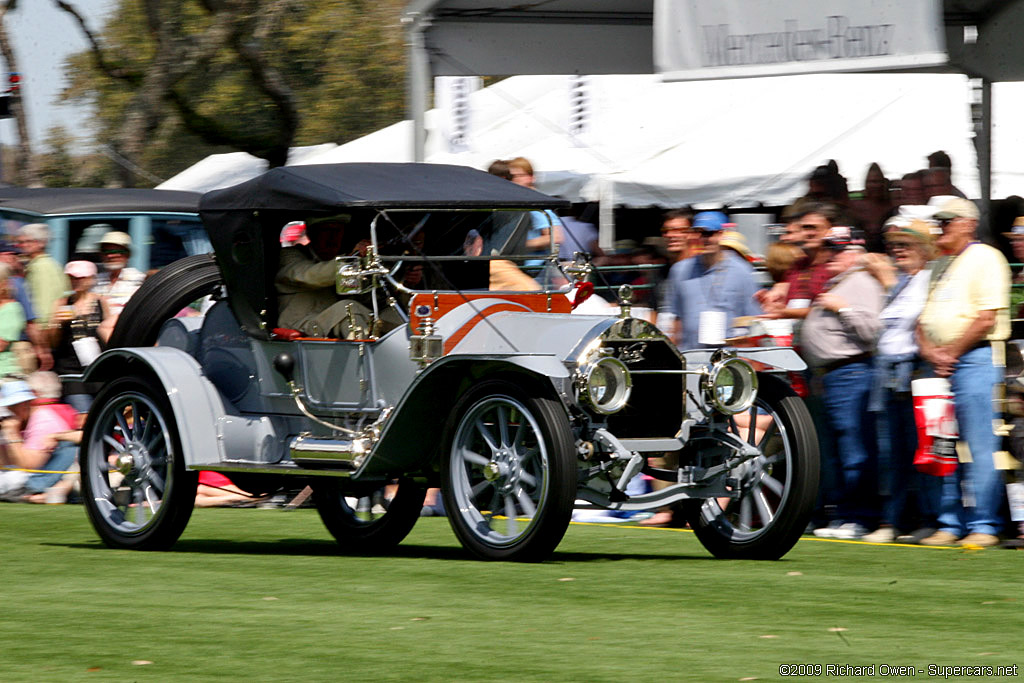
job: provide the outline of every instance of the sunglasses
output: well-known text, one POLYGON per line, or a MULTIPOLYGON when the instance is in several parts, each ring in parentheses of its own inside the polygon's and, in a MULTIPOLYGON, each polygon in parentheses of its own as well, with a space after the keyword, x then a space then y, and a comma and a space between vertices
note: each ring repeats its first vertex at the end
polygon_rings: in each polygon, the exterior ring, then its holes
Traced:
POLYGON ((102 255, 125 255, 130 252, 126 249, 102 249, 102 255))
POLYGON ((888 247, 890 251, 905 249, 910 249, 914 246, 912 242, 904 241, 893 241, 888 243, 888 247))
POLYGON ((698 230, 696 231, 700 236, 702 238, 708 238, 717 234, 719 234, 720 230, 698 230))

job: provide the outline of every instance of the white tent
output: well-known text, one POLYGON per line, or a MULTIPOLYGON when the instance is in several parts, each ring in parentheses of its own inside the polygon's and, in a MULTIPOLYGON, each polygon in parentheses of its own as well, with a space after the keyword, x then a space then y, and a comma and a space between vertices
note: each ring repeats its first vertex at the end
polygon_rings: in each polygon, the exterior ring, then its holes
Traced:
MULTIPOLYGON (((204 192, 234 185, 253 178, 267 170, 268 162, 245 152, 235 152, 210 155, 157 186, 157 189, 182 190, 204 192)), ((321 154, 337 147, 333 142, 312 146, 292 148, 289 153, 288 164, 297 163, 308 156, 321 154)))
MULTIPOLYGON (((468 151, 450 153, 440 133, 442 112, 431 110, 427 115, 427 161, 485 167, 494 159, 523 155, 534 162, 540 190, 574 199, 603 200, 626 206, 713 204, 744 206, 788 203, 805 191, 807 174, 828 159, 835 159, 853 189, 860 187, 868 166, 877 161, 891 178, 926 166, 925 155, 942 148, 955 160, 954 182, 969 195, 977 197, 979 186, 971 135, 971 90, 967 79, 958 75, 901 75, 852 74, 799 76, 721 81, 666 83, 651 75, 587 77, 586 132, 575 137, 568 132, 570 76, 517 76, 471 94, 468 151)), ((411 122, 404 121, 325 153, 307 157, 302 163, 411 160, 411 122)), ((995 191, 1010 191, 1003 181, 997 159, 995 191)))
MULTIPOLYGON (((967 79, 960 75, 845 74, 666 83, 651 75, 585 77, 586 109, 584 133, 569 134, 570 88, 574 81, 567 76, 517 76, 469 95, 470 121, 465 151, 451 152, 441 132, 445 111, 428 111, 427 161, 485 168, 494 159, 525 155, 537 167, 540 190, 572 199, 603 200, 603 206, 678 206, 687 204, 782 205, 803 193, 810 170, 828 159, 836 159, 852 190, 860 188, 869 163, 878 162, 891 179, 924 166, 926 154, 942 148, 954 158, 954 183, 970 196, 979 196, 979 184, 972 138, 971 103, 974 94, 967 79)), ((1024 133, 1014 113, 1024 107, 1024 85, 1011 83, 995 85, 993 196, 1024 195, 1024 174, 1016 163, 1024 149, 1024 133)), ((351 161, 411 161, 411 122, 403 121, 343 145, 298 150, 289 163, 327 163, 351 161)), ((226 186, 259 174, 266 164, 248 155, 237 153, 210 157, 160 187, 203 190, 226 186)))

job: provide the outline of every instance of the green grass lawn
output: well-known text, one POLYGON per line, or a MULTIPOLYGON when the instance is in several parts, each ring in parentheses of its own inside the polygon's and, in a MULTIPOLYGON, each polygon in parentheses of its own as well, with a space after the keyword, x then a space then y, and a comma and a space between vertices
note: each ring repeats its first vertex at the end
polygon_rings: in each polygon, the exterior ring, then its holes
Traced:
POLYGON ((554 557, 543 565, 484 563, 465 556, 444 519, 423 518, 405 543, 387 558, 341 555, 313 510, 198 509, 183 537, 170 553, 107 550, 96 538, 81 506, 0 505, 0 681, 134 680, 487 681, 724 681, 778 679, 780 664, 875 665, 876 680, 883 665, 908 665, 924 670, 915 677, 927 680, 928 665, 1023 665, 1021 574, 1024 558, 1019 551, 939 549, 804 539, 780 562, 714 561, 689 531, 603 525, 572 525, 554 557))

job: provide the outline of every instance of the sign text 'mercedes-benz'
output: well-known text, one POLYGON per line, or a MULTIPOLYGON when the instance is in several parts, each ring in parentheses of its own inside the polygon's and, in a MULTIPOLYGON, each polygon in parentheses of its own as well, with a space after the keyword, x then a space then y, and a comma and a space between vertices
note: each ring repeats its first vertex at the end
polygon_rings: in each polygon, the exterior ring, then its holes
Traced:
POLYGON ((875 24, 853 25, 847 16, 830 16, 825 18, 821 26, 801 28, 797 19, 786 19, 781 30, 756 33, 733 33, 728 24, 708 25, 702 26, 701 63, 706 67, 754 64, 770 64, 784 62, 881 56, 891 54, 895 24, 875 24))
POLYGON ((900 70, 941 65, 947 62, 941 0, 832 0, 788 0, 784 3, 773 0, 655 0, 654 33, 654 56, 656 68, 665 80, 690 80, 766 76, 822 72, 900 70))

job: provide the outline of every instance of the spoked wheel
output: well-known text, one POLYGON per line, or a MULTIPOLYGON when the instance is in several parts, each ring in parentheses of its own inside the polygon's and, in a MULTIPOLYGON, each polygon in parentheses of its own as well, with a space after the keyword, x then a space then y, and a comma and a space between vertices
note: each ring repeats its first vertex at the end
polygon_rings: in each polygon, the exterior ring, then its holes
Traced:
POLYGON ((731 429, 761 450, 761 455, 733 469, 730 475, 739 481, 739 497, 684 502, 683 512, 700 541, 717 558, 778 560, 791 549, 805 530, 816 500, 819 474, 819 457, 816 435, 811 418, 802 400, 781 380, 772 376, 760 375, 757 400, 749 412, 735 417, 731 429))
POLYGON ((221 274, 212 254, 197 254, 173 262, 145 280, 142 285, 129 300, 119 316, 105 348, 151 346, 155 344, 163 323, 178 314, 185 307, 216 291, 222 282, 221 274))
POLYGON ((123 378, 108 385, 97 397, 85 425, 80 456, 82 492, 85 506, 93 527, 108 546, 125 549, 162 550, 171 547, 185 529, 194 507, 198 473, 186 471, 175 419, 166 398, 140 378, 123 378))
POLYGON ((570 520, 576 487, 573 441, 565 414, 552 400, 528 395, 509 382, 497 381, 482 384, 460 401, 449 429, 442 461, 442 493, 452 528, 464 547, 481 559, 496 560, 541 561, 551 553, 563 537, 570 520))
POLYGON ((328 530, 344 550, 359 552, 378 552, 385 551, 397 545, 409 534, 419 517, 425 494, 425 488, 410 479, 397 479, 392 485, 371 491, 365 491, 355 496, 343 492, 337 481, 327 478, 322 478, 313 482, 314 502, 321 518, 328 530), (387 497, 393 489, 393 496, 387 497))

